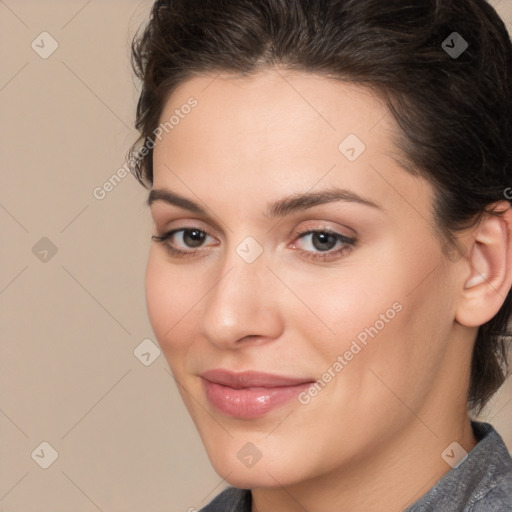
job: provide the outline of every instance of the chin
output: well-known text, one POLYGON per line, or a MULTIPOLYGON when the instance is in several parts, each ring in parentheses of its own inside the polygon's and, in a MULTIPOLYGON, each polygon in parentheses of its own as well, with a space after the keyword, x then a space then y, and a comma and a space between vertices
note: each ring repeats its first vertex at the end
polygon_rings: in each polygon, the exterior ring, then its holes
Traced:
POLYGON ((259 469, 254 468, 232 468, 220 467, 221 472, 214 466, 216 473, 224 479, 231 486, 243 489, 268 488, 287 486, 296 483, 287 478, 281 477, 280 473, 288 473, 279 468, 274 469, 261 466, 259 469))
POLYGON ((244 442, 235 441, 232 446, 223 446, 221 451, 218 444, 215 449, 207 451, 210 462, 215 472, 232 486, 243 489, 262 488, 271 488, 295 484, 301 478, 296 473, 297 466, 282 458, 280 453, 260 453, 261 458, 258 459, 258 452, 252 447, 244 442), (251 453, 253 458, 251 461, 251 453))

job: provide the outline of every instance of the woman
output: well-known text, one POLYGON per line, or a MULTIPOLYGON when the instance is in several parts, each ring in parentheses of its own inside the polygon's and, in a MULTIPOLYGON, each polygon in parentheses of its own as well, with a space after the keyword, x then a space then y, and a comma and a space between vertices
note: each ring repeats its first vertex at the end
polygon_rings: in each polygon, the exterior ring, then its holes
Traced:
POLYGON ((231 485, 202 510, 206 511, 470 511, 512 511, 512 460, 494 427, 472 419, 504 381, 512 279, 512 211, 505 194, 512 181, 512 48, 505 26, 492 7, 482 0, 218 0, 158 0, 154 5, 149 23, 133 44, 134 67, 143 84, 136 115, 141 138, 131 151, 137 177, 150 191, 148 199, 155 229, 146 272, 146 298, 151 324, 215 470, 231 485))

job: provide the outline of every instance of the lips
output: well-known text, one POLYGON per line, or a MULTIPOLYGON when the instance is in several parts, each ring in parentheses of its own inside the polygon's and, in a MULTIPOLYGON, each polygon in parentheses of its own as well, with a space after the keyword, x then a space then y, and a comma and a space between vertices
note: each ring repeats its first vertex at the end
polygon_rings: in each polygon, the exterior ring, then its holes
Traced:
POLYGON ((299 393, 310 387, 314 380, 307 378, 296 378, 252 371, 237 373, 222 369, 215 369, 204 372, 200 375, 208 401, 220 412, 231 417, 250 419, 259 417, 297 397, 299 393))
POLYGON ((253 371, 249 371, 238 373, 231 372, 227 370, 216 369, 207 371, 201 374, 201 377, 211 382, 236 389, 255 387, 273 388, 293 386, 314 381, 308 378, 293 378, 253 371))

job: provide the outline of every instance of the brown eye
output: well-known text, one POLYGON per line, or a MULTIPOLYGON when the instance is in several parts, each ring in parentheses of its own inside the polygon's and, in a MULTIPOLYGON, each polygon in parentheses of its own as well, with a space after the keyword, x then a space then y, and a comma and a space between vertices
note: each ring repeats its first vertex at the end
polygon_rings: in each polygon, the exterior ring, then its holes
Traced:
POLYGON ((327 261, 336 259, 344 255, 356 245, 356 239, 348 237, 336 232, 325 229, 319 230, 311 230, 298 234, 297 240, 301 243, 294 242, 294 247, 298 249, 302 256, 308 259, 320 261, 327 261))
POLYGON ((331 233, 323 232, 316 232, 312 234, 311 242, 314 248, 320 251, 325 251, 333 249, 338 241, 337 237, 331 233))
POLYGON ((193 248, 200 247, 202 244, 206 236, 205 232, 195 229, 191 230, 187 229, 183 231, 183 241, 188 247, 193 248))
POLYGON ((202 248, 207 237, 208 237, 215 241, 214 237, 205 231, 195 228, 183 228, 170 231, 160 236, 152 236, 152 240, 159 242, 164 246, 171 256, 176 257, 190 257, 196 255, 200 252, 208 251, 208 247, 202 248))

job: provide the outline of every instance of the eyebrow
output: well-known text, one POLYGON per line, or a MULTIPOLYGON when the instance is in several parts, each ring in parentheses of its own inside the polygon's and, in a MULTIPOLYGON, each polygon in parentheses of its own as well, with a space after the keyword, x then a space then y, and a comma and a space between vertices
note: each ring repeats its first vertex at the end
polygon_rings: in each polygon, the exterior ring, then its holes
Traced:
MULTIPOLYGON (((281 217, 319 205, 340 201, 352 202, 365 205, 370 207, 384 211, 383 207, 377 203, 367 198, 365 198, 349 190, 338 188, 331 188, 323 191, 294 194, 282 199, 280 199, 270 204, 264 214, 266 218, 272 219, 277 217, 281 217)), ((155 201, 160 201, 188 210, 193 213, 207 216, 207 211, 198 204, 167 189, 159 188, 150 190, 146 205, 151 206, 155 201)))

